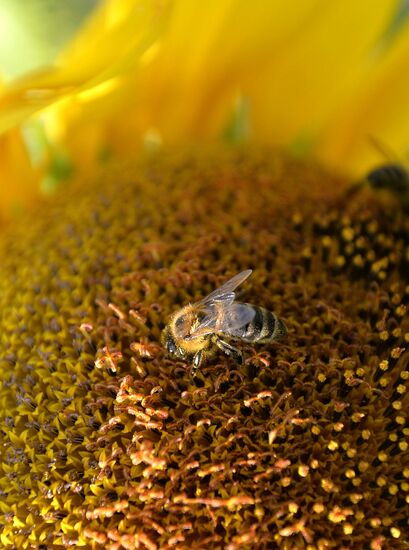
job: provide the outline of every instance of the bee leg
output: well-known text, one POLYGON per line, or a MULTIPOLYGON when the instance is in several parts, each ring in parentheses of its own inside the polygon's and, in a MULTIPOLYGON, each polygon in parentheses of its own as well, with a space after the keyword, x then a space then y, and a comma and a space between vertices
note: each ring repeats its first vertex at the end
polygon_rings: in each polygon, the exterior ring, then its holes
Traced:
POLYGON ((191 371, 191 376, 194 377, 196 376, 196 373, 200 366, 202 359, 202 351, 198 351, 195 355, 193 359, 193 363, 191 371))
POLYGON ((224 341, 219 338, 215 339, 215 343, 223 352, 229 356, 231 356, 235 359, 238 364, 242 364, 243 362, 243 356, 240 350, 239 350, 228 343, 224 341))

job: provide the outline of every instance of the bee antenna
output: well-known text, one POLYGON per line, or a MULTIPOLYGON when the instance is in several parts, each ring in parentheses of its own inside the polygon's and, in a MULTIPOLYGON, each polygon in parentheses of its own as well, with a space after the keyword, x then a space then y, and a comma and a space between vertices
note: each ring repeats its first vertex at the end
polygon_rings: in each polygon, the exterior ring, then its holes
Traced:
POLYGON ((384 141, 373 135, 369 135, 368 140, 374 149, 379 153, 387 160, 397 162, 399 162, 398 156, 394 150, 384 141))

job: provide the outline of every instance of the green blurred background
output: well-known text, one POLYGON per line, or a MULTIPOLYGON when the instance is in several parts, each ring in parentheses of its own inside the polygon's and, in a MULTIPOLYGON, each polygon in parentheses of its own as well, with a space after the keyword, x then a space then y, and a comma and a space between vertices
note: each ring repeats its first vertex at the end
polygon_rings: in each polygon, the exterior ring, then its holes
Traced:
POLYGON ((14 78, 28 71, 50 64, 61 49, 72 36, 84 19, 101 0, 0 0, 0 73, 4 81, 14 78))

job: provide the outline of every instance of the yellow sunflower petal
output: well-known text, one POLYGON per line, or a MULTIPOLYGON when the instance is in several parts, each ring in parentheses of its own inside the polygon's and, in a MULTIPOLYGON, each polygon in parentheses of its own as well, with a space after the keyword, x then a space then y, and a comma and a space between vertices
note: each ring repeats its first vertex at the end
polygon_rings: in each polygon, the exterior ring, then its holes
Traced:
POLYGON ((287 36, 303 21, 307 22, 319 0, 292 10, 276 2, 267 3, 259 0, 251 3, 244 1, 213 1, 197 4, 185 0, 176 4, 169 25, 169 31, 164 37, 161 50, 147 72, 147 79, 143 83, 151 101, 151 114, 153 125, 161 129, 165 142, 192 137, 209 137, 219 132, 232 108, 237 94, 241 92, 243 82, 254 75, 255 66, 261 70, 268 60, 283 47, 287 36))
MULTIPOLYGON (((102 4, 69 47, 61 55, 55 67, 21 79, 0 94, 0 132, 12 127, 41 109, 48 138, 56 147, 71 155, 76 168, 94 167, 97 161, 111 154, 124 155, 136 152, 147 139, 166 144, 221 138, 238 104, 247 112, 250 125, 243 124, 252 139, 291 146, 305 142, 317 156, 336 164, 337 155, 354 130, 354 120, 360 121, 365 112, 368 83, 380 84, 398 72, 400 65, 386 64, 384 55, 374 56, 375 46, 392 21, 398 6, 397 0, 381 0, 374 5, 370 0, 329 3, 324 0, 312 0, 293 9, 278 2, 235 0, 211 0, 199 3, 189 1, 110 0, 102 4), (339 112, 345 122, 338 139, 336 125, 340 122, 339 112)), ((397 111, 405 102, 404 89, 396 99, 394 107, 397 111)), ((373 97, 373 112, 379 112, 381 102, 375 93, 373 97)), ((403 130, 391 125, 390 134, 403 135, 403 130)))
POLYGON ((26 119, 29 115, 75 92, 79 92, 92 88, 109 79, 116 74, 124 71, 130 60, 135 64, 143 51, 150 46, 156 36, 164 9, 159 9, 157 4, 144 0, 112 0, 101 6, 72 43, 61 56, 54 67, 36 72, 18 80, 4 89, 0 97, 0 133, 26 119))
POLYGON ((320 2, 306 24, 298 27, 293 35, 289 36, 286 45, 270 61, 261 72, 258 67, 246 88, 251 99, 254 137, 261 140, 289 145, 298 140, 315 140, 329 119, 335 115, 353 89, 365 85, 365 77, 370 67, 371 62, 376 63, 370 56, 376 42, 385 30, 396 9, 396 1, 382 0, 375 4, 369 0, 359 1, 347 0, 343 2, 320 2))
POLYGON ((409 112, 407 105, 409 94, 409 78, 407 72, 409 57, 409 24, 397 36, 393 44, 385 46, 385 50, 380 52, 371 72, 356 89, 354 94, 332 120, 323 134, 317 152, 324 161, 351 167, 351 171, 358 173, 373 164, 395 160, 406 160, 409 152, 409 112))
POLYGON ((211 139, 221 135, 233 111, 243 86, 243 81, 251 78, 257 65, 260 71, 274 52, 281 50, 289 35, 293 35, 303 20, 306 24, 322 0, 318 0, 296 10, 290 10, 277 3, 266 3, 260 0, 250 4, 243 0, 223 0, 198 3, 183 0, 172 5, 168 12, 168 23, 162 30, 160 37, 141 57, 134 61, 134 70, 125 72, 105 83, 112 87, 109 94, 98 96, 99 86, 89 92, 97 92, 92 99, 88 91, 57 105, 49 121, 59 138, 69 143, 74 156, 91 162, 107 149, 126 156, 141 147, 146 136, 170 144, 188 140, 211 139))
POLYGON ((11 215, 18 214, 24 205, 32 201, 38 193, 38 186, 39 170, 33 168, 23 140, 20 133, 16 129, 0 137, 0 155, 1 177, 2 181, 0 199, 0 224, 11 215))

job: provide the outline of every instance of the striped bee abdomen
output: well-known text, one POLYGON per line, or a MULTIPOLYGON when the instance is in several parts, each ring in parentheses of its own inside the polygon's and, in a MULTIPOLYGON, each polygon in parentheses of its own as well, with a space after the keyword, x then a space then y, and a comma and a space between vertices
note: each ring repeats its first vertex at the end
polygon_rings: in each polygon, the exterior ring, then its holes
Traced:
POLYGON ((373 189, 386 189, 394 193, 403 193, 408 192, 409 186, 409 176, 406 169, 398 164, 387 164, 371 171, 367 176, 367 180, 373 189))
POLYGON ((240 329, 241 334, 236 335, 247 342, 259 342, 263 343, 283 338, 288 333, 284 322, 273 313, 261 307, 255 306, 251 306, 255 312, 254 319, 246 325, 240 329))

